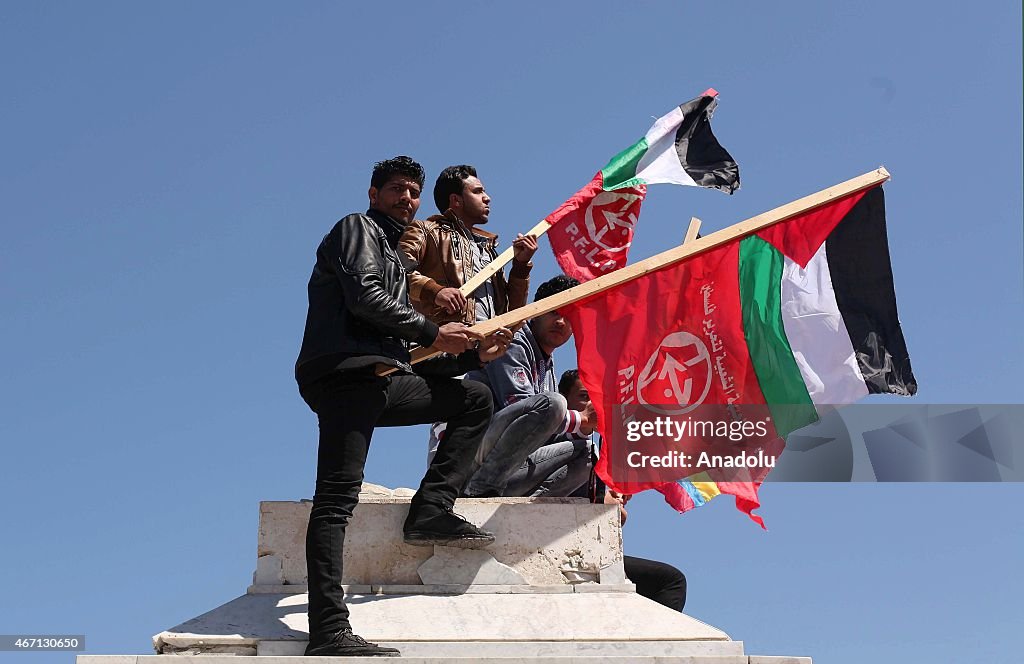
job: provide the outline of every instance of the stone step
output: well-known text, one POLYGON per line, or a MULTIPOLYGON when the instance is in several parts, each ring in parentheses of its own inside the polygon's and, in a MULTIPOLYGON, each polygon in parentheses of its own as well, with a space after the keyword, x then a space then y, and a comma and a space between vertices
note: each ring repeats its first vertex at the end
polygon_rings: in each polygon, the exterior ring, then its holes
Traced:
MULTIPOLYGON (((430 659, 447 658, 491 658, 514 657, 524 658, 607 657, 705 657, 744 656, 743 643, 738 641, 639 640, 634 641, 617 640, 613 641, 472 641, 450 642, 392 641, 381 644, 400 649, 403 658, 414 657, 430 659)), ((264 641, 259 642, 256 653, 260 656, 298 656, 304 653, 307 641, 264 641)))
MULTIPOLYGON (((599 642, 614 650, 617 644, 636 642, 688 642, 707 645, 695 654, 742 654, 742 645, 720 630, 630 592, 591 592, 543 594, 381 595, 347 597, 352 623, 360 635, 371 641, 384 643, 417 642, 424 648, 436 644, 492 642, 553 643, 599 642)), ((306 595, 246 594, 154 637, 154 646, 159 653, 260 654, 259 645, 266 642, 305 643, 308 639, 306 595)), ((448 653, 418 650, 424 657, 448 653)))

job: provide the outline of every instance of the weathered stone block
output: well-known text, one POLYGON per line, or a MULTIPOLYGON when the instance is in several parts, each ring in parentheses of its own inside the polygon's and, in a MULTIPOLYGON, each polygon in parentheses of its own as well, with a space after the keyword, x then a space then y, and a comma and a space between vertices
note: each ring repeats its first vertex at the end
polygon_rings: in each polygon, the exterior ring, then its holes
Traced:
MULTIPOLYGON (((623 583, 621 526, 614 506, 594 504, 578 499, 497 498, 493 499, 459 499, 455 510, 474 523, 495 533, 496 542, 485 549, 486 553, 518 575, 494 583, 545 585, 587 582, 623 583)), ((383 495, 383 490, 373 494, 363 494, 347 529, 343 580, 345 584, 383 586, 421 584, 418 570, 434 555, 434 548, 409 546, 402 543, 402 526, 409 508, 409 499, 383 495)), ((253 591, 264 585, 306 586, 304 541, 311 503, 301 502, 261 502, 258 550, 259 561, 253 591)))
POLYGON ((441 546, 434 546, 435 554, 418 568, 419 577, 424 584, 448 584, 471 585, 475 584, 494 585, 498 584, 505 585, 525 584, 526 580, 515 569, 497 562, 488 552, 477 550, 458 550, 441 546))

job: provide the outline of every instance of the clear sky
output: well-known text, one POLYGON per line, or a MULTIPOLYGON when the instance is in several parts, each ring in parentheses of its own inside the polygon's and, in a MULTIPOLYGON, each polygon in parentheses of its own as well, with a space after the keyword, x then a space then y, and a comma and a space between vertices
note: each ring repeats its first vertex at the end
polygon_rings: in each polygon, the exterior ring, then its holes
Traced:
MULTIPOLYGON (((423 162, 430 182, 446 164, 473 162, 493 197, 491 226, 507 241, 554 209, 661 114, 712 86, 721 92, 714 130, 742 167, 742 188, 736 195, 665 185, 652 188, 639 225, 632 261, 681 242, 690 215, 714 230, 883 165, 893 174, 887 190, 890 241, 900 312, 923 403, 1020 403, 1024 320, 1022 262, 1022 113, 1021 10, 1019 2, 807 2, 778 3, 613 2, 539 3, 3 2, 0 6, 0 205, 3 239, 0 243, 0 413, 0 524, 0 632, 85 633, 92 653, 149 653, 150 636, 243 593, 254 569, 258 502, 312 495, 317 422, 298 397, 291 374, 305 316, 305 287, 319 238, 344 214, 365 209, 371 163, 404 152, 423 162)), ((690 578, 687 612, 745 641, 749 653, 809 655, 833 663, 1005 661, 1023 622, 1024 490, 1020 484, 773 484, 762 490, 765 533, 723 499, 680 517, 655 495, 636 498, 625 532, 627 553, 673 562, 690 578)), ((366 472, 370 482, 414 487, 423 472, 426 430, 378 430, 366 472)), ((534 269, 536 284, 554 274, 554 262, 544 242, 534 269)), ((55 661, 54 655, 1 655, 0 661, 55 661)), ((561 370, 575 365, 566 349, 555 356, 561 370)))

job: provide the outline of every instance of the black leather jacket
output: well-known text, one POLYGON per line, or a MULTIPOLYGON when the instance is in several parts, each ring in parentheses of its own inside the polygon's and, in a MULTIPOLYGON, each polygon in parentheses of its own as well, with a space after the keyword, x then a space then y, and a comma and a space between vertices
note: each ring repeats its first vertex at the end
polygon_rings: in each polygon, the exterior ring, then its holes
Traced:
POLYGON ((409 370, 409 341, 430 347, 438 333, 438 326, 413 309, 408 299, 406 271, 395 249, 404 225, 378 211, 370 210, 363 214, 355 213, 342 218, 323 239, 317 250, 316 261, 308 285, 309 304, 302 343, 295 370, 296 379, 300 385, 309 383, 337 370, 357 369, 383 362, 409 370))

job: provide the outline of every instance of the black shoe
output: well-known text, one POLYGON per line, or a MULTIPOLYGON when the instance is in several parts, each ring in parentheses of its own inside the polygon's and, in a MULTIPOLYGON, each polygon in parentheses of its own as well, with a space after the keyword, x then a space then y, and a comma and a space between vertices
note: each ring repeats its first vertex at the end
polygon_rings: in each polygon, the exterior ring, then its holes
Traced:
POLYGON ((397 657, 401 655, 398 649, 380 646, 370 642, 353 633, 351 628, 348 628, 329 636, 326 641, 311 640, 305 651, 305 656, 380 656, 397 657))
POLYGON ((467 548, 483 548, 494 542, 494 534, 477 527, 461 516, 454 513, 450 508, 446 509, 431 505, 412 506, 404 526, 404 542, 411 545, 424 546, 440 545, 467 548))

